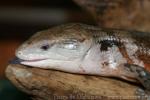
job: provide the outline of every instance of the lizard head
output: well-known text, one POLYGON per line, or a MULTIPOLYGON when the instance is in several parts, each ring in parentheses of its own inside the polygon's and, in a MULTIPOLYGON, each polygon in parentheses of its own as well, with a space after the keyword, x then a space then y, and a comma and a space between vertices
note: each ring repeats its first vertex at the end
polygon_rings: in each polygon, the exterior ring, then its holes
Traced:
POLYGON ((80 62, 90 47, 92 42, 90 37, 86 31, 80 27, 82 25, 78 24, 65 24, 67 25, 62 25, 54 27, 48 30, 39 32, 34 35, 25 42, 16 50, 16 54, 17 58, 21 59, 19 63, 30 66, 41 67, 45 68, 54 67, 55 67, 56 70, 56 67, 60 68, 60 66, 77 66, 80 62))

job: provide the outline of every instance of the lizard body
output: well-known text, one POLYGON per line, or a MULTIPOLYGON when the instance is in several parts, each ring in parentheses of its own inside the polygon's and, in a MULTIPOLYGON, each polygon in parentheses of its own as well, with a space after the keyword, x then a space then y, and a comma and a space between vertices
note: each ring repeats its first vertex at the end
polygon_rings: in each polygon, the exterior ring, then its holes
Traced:
POLYGON ((144 84, 148 84, 150 83, 150 73, 149 75, 150 67, 150 33, 139 32, 135 31, 129 31, 113 29, 98 28, 98 27, 83 24, 76 23, 72 24, 68 24, 57 26, 47 30, 39 32, 34 35, 16 50, 16 55, 19 59, 19 63, 22 64, 34 67, 38 67, 46 69, 52 69, 59 70, 72 73, 85 74, 105 76, 122 78, 131 81, 139 81, 147 87, 149 87, 144 84), (149 76, 144 76, 144 80, 148 79, 147 83, 140 78, 141 73, 149 76))

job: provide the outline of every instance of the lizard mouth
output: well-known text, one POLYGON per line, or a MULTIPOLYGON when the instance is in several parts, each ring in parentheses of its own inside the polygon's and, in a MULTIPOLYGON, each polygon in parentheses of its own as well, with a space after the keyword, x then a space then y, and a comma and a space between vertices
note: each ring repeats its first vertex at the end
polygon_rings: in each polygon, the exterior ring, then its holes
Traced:
POLYGON ((45 59, 40 59, 28 60, 21 59, 17 57, 16 57, 8 62, 11 64, 21 64, 23 62, 36 62, 44 60, 47 60, 45 59))

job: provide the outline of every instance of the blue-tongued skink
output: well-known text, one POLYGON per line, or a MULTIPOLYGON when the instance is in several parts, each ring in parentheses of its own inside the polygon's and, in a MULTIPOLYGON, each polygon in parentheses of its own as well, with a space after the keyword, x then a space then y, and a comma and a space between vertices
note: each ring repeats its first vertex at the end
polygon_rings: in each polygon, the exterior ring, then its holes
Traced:
POLYGON ((28 40, 19 47, 16 51, 17 60, 20 64, 47 69, 53 69, 72 73, 83 74, 97 75, 109 77, 116 77, 121 78, 126 80, 140 82, 146 89, 150 90, 150 72, 149 74, 150 68, 150 33, 134 31, 127 31, 123 30, 111 29, 101 28, 84 24, 76 23, 70 23, 72 24, 67 24, 54 27, 50 29, 39 32, 34 35, 28 40))

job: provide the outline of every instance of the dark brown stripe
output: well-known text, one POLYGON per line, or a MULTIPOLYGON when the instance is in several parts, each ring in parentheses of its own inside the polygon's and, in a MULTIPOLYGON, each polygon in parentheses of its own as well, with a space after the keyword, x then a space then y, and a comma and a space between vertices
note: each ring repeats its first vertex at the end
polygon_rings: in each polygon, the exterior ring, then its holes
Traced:
POLYGON ((143 61, 145 69, 146 68, 150 73, 150 54, 149 56, 147 52, 146 54, 143 50, 139 50, 136 52, 136 56, 137 56, 139 60, 143 61))
POLYGON ((122 55, 127 61, 127 63, 132 64, 133 64, 133 61, 129 56, 126 50, 126 48, 122 42, 121 46, 118 46, 119 50, 122 55))

